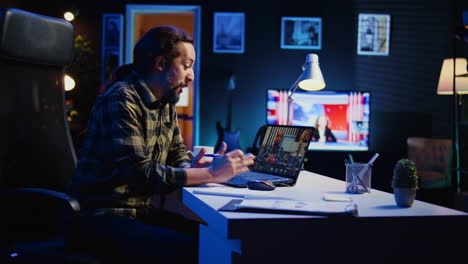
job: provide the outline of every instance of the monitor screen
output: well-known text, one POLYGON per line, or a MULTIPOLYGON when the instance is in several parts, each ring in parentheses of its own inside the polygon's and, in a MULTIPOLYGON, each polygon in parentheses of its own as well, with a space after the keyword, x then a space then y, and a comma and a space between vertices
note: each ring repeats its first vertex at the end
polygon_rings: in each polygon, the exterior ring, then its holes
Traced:
MULTIPOLYGON (((314 132, 308 150, 330 150, 353 151, 367 151, 369 147, 370 92, 366 91, 337 91, 323 90, 321 91, 296 91, 292 97, 293 101, 289 106, 289 124, 301 126, 310 126, 314 127, 314 132)), ((267 92, 267 124, 287 125, 288 121, 288 90, 270 89, 267 92)))

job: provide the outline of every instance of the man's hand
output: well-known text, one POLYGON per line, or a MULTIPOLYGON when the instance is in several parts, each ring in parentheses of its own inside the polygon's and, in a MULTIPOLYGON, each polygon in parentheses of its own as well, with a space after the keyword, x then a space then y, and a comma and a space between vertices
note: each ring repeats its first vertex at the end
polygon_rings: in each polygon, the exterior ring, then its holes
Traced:
MULTIPOLYGON (((191 164, 191 168, 201 168, 208 167, 212 162, 212 160, 204 160, 202 159, 203 157, 206 153, 206 149, 205 148, 201 148, 203 149, 194 157, 193 158, 191 164)), ((221 146, 217 153, 215 154, 221 155, 221 156, 225 154, 227 148, 227 144, 224 142, 222 142, 221 146)))
POLYGON ((248 167, 254 164, 254 155, 250 154, 245 155, 241 150, 237 149, 230 152, 221 157, 214 159, 211 166, 209 170, 213 178, 214 182, 218 183, 222 183, 227 181, 236 175, 240 173, 248 171, 249 169, 248 167))
POLYGON ((221 149, 216 154, 221 156, 213 159, 213 161, 205 161, 201 159, 206 152, 203 148, 196 157, 193 157, 191 168, 187 168, 187 181, 186 186, 198 185, 208 183, 224 183, 236 175, 249 170, 249 166, 253 165, 255 157, 251 154, 244 154, 241 150, 237 149, 225 154, 227 146, 223 141, 221 149))

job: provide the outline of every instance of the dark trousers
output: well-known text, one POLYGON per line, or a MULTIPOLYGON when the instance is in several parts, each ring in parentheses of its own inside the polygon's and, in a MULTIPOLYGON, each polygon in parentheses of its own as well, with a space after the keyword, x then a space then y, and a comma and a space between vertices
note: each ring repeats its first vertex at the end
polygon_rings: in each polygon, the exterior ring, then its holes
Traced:
POLYGON ((78 217, 71 235, 71 247, 75 250, 98 258, 102 264, 112 263, 197 263, 198 253, 198 223, 186 220, 182 217, 177 216, 161 217, 161 215, 152 215, 142 220, 133 220, 125 217, 115 216, 96 216, 78 217))

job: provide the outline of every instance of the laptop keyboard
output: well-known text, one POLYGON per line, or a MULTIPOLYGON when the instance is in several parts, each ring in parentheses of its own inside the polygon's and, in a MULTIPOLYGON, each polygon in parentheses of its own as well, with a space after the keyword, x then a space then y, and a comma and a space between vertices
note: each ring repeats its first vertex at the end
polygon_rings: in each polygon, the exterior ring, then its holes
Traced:
POLYGON ((245 184, 249 181, 254 180, 264 180, 269 181, 275 183, 280 183, 293 181, 291 179, 283 177, 268 174, 257 172, 248 171, 237 175, 233 178, 228 181, 228 183, 237 184, 245 184))

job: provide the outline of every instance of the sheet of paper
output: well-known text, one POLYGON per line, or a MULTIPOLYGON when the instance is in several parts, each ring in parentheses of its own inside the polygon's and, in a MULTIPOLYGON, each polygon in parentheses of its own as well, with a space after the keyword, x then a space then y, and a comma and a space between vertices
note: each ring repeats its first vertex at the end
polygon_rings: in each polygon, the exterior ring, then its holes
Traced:
POLYGON ((307 201, 291 200, 286 200, 260 199, 252 200, 246 199, 241 202, 238 206, 240 208, 262 209, 279 210, 299 211, 304 212, 312 212, 335 213, 340 213, 350 211, 354 209, 354 203, 351 202, 347 203, 339 202, 317 201, 311 202, 307 201))

